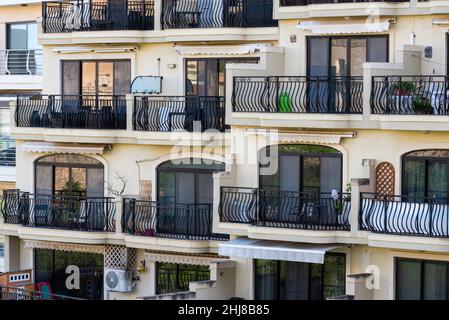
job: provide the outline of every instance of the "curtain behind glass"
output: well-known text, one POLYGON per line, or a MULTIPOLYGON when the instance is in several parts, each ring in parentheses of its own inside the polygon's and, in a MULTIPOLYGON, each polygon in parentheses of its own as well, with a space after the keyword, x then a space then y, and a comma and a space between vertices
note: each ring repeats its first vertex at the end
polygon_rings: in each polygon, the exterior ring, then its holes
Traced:
POLYGON ((447 291, 447 264, 430 262, 425 262, 424 269, 424 300, 444 300, 448 298, 447 291))
POLYGON ((309 280, 310 264, 304 263, 295 262, 281 261, 280 288, 280 300, 309 300, 309 280))
POLYGON ((420 283, 421 275, 421 261, 405 260, 396 260, 396 300, 420 300, 421 296, 421 287, 420 283))
POLYGON ((278 278, 277 274, 278 272, 278 262, 273 260, 255 260, 255 289, 256 287, 255 298, 257 300, 277 300, 278 298, 277 294, 278 278))
POLYGON ((414 202, 420 202, 424 201, 425 193, 425 160, 408 160, 408 159, 404 161, 403 193, 407 197, 407 201, 414 202))
POLYGON ((442 203, 445 203, 448 197, 448 176, 449 178, 448 162, 436 161, 429 161, 428 168, 428 191, 427 197, 436 197, 435 201, 442 203))

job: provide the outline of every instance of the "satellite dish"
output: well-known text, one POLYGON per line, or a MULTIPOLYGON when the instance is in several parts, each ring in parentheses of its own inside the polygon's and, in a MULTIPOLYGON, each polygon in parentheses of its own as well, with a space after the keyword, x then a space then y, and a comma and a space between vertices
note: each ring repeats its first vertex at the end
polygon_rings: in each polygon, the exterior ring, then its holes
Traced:
POLYGON ((333 199, 334 200, 338 200, 339 196, 338 190, 336 189, 332 189, 331 192, 331 196, 333 199))
POLYGON ((131 86, 131 93, 136 94, 160 94, 162 91, 162 81, 163 77, 159 76, 138 76, 132 81, 131 86))

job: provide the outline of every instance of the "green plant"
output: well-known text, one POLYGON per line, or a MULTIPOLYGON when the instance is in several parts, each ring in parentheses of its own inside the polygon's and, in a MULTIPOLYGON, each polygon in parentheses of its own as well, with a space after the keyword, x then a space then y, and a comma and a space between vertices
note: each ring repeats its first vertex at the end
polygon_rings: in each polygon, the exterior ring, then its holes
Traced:
POLYGON ((407 81, 403 81, 405 82, 394 83, 392 86, 392 87, 398 95, 406 95, 408 94, 415 89, 415 85, 413 82, 407 81))
POLYGON ((65 196, 80 196, 83 192, 84 194, 85 190, 82 186, 80 182, 78 181, 68 180, 70 181, 67 181, 61 191, 61 194, 65 196))
POLYGON ((422 114, 430 114, 432 110, 430 99, 419 96, 415 99, 412 102, 415 113, 422 114))

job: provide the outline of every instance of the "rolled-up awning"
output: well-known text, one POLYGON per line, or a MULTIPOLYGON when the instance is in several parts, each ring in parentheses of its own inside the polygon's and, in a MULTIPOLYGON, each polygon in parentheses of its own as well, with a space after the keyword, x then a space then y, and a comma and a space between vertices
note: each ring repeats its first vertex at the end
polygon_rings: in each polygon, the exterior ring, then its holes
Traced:
POLYGON ((62 143, 40 142, 26 142, 21 145, 22 150, 33 153, 56 153, 79 154, 89 154, 93 155, 98 154, 103 154, 106 145, 90 144, 76 144, 62 143))
POLYGON ((248 45, 244 45, 224 46, 175 46, 175 49, 179 55, 222 55, 226 56, 231 55, 238 55, 251 54, 260 51, 260 48, 270 46, 266 44, 252 44, 248 45))
POLYGON ((337 34, 355 34, 374 33, 378 33, 387 32, 390 26, 390 22, 388 21, 384 21, 369 23, 354 23, 332 24, 324 24, 316 22, 308 22, 308 21, 299 23, 297 26, 300 30, 310 31, 314 34, 328 35, 337 34))
POLYGON ((323 245, 317 244, 310 244, 289 242, 265 240, 259 240, 244 238, 240 238, 219 245, 219 255, 223 256, 249 258, 258 259, 288 261, 323 264, 326 252, 341 247, 341 245, 335 244, 327 244, 323 245))

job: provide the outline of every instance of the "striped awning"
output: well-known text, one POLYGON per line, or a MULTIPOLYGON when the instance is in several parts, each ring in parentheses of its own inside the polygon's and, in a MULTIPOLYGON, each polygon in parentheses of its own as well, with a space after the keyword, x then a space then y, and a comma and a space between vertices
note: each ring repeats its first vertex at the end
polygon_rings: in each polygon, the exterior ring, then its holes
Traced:
POLYGON ((146 252, 144 255, 146 261, 151 262, 172 263, 176 264, 197 265, 206 266, 210 266, 212 262, 224 261, 228 261, 228 259, 222 259, 215 257, 196 256, 190 255, 183 255, 162 253, 146 252))
POLYGON ((326 252, 341 247, 341 245, 335 244, 325 244, 327 245, 304 243, 299 243, 279 241, 262 240, 243 238, 229 241, 219 245, 219 255, 225 256, 258 259, 288 261, 323 264, 326 252))
POLYGON ((106 145, 91 144, 76 144, 62 143, 40 142, 26 142, 21 145, 22 150, 33 153, 49 153, 82 154, 99 155, 103 154, 106 145))
POLYGON ((24 243, 25 248, 40 249, 46 249, 62 251, 92 253, 104 254, 104 245, 88 245, 82 244, 66 243, 46 241, 34 240, 25 240, 24 243))
POLYGON ((296 27, 300 29, 306 31, 310 31, 314 34, 326 35, 341 34, 358 34, 373 33, 377 33, 388 32, 391 23, 387 20, 387 21, 376 22, 370 23, 354 23, 332 24, 323 24, 316 22, 310 22, 308 21, 304 22, 300 22, 296 27))

